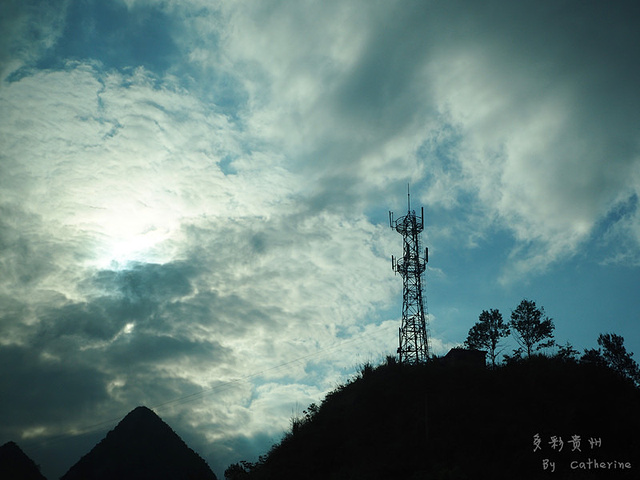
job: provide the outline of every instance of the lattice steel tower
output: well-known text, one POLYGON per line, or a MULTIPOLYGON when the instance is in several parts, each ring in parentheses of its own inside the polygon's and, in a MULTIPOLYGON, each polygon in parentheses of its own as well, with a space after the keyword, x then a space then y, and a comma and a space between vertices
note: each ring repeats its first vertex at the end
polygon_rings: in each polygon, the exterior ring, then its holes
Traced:
POLYGON ((425 311, 422 288, 422 275, 425 271, 428 260, 428 247, 424 251, 424 258, 421 257, 420 234, 424 228, 424 208, 421 209, 421 216, 417 216, 415 212, 411 210, 410 195, 408 191, 408 211, 407 215, 394 220, 393 212, 389 212, 390 227, 394 229, 403 236, 403 258, 396 258, 392 255, 392 269, 403 277, 403 297, 402 320, 399 332, 399 346, 397 350, 400 364, 414 364, 426 362, 429 358, 430 353, 425 311))

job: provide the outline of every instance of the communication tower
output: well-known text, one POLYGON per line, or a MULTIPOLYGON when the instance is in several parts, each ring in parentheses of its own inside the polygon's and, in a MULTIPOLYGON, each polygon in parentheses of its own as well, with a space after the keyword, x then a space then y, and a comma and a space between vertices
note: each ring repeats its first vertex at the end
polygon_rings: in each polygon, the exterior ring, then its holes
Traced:
POLYGON ((407 215, 394 220, 393 212, 389 212, 390 227, 394 229, 403 236, 403 258, 392 257, 392 269, 403 277, 403 301, 401 326, 399 330, 399 346, 397 351, 399 356, 399 364, 416 364, 426 362, 430 355, 429 344, 422 288, 422 275, 425 271, 428 260, 428 248, 424 248, 424 257, 421 257, 420 234, 424 228, 424 209, 421 207, 421 216, 417 216, 415 211, 411 211, 410 194, 408 191, 408 210, 407 215))

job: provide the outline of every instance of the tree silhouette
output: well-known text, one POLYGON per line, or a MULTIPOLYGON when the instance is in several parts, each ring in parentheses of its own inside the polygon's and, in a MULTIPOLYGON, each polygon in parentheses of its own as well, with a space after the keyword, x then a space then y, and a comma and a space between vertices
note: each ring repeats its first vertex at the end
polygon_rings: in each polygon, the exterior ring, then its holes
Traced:
POLYGON ((238 463, 232 464, 225 470, 224 475, 225 480, 245 480, 251 478, 250 473, 255 466, 250 462, 242 461, 238 463))
POLYGON ((565 345, 559 345, 558 347, 559 349, 556 357, 564 361, 576 361, 576 358, 580 353, 567 341, 565 345))
POLYGON ((580 359, 580 363, 585 364, 596 365, 604 367, 608 366, 602 355, 601 350, 592 348, 590 349, 585 349, 585 352, 580 359))
POLYGON ((553 331, 555 327, 551 318, 544 316, 544 307, 537 308, 534 301, 523 299, 516 310, 512 311, 511 318, 509 325, 513 330, 517 343, 527 352, 527 357, 531 356, 532 351, 554 346, 553 331))
POLYGON ((631 358, 633 353, 627 351, 624 345, 624 337, 612 333, 610 334, 600 334, 598 338, 597 343, 603 348, 602 356, 607 366, 618 373, 632 380, 636 385, 640 384, 640 368, 635 360, 631 358))
POLYGON ((483 310, 479 317, 478 321, 469 331, 465 344, 466 348, 486 349, 489 355, 493 369, 496 365, 495 360, 499 352, 497 350, 501 338, 510 335, 509 327, 503 320, 502 314, 496 308, 489 311, 483 310))

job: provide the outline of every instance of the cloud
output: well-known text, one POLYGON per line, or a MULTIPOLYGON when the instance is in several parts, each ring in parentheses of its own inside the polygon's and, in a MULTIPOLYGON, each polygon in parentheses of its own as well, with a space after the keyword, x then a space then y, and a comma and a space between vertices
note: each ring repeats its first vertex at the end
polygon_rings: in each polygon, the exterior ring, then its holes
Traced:
POLYGON ((620 192, 635 190, 638 184, 634 173, 638 159, 638 146, 630 127, 638 122, 636 107, 628 108, 639 99, 632 91, 640 73, 624 61, 637 48, 631 37, 630 18, 621 18, 627 11, 600 11, 600 6, 575 5, 575 10, 563 6, 560 12, 527 4, 527 8, 482 11, 472 8, 466 17, 466 31, 432 62, 433 84, 441 104, 459 130, 464 147, 458 159, 462 166, 462 180, 514 235, 521 243, 513 253, 514 259, 523 271, 544 269, 549 263, 572 254, 588 238, 599 219, 620 200, 620 192), (621 26, 614 34, 603 27, 602 18, 621 26), (497 14, 497 19, 487 20, 489 11, 497 14), (539 36, 535 30, 543 25, 545 34, 539 36), (502 14, 511 21, 502 21, 502 14))
POLYGON ((314 180, 305 197, 312 211, 376 202, 390 185, 399 188, 407 177, 417 182, 426 179, 423 199, 450 207, 459 205, 458 199, 475 201, 478 215, 488 220, 476 224, 476 236, 493 227, 510 229, 517 244, 511 256, 520 272, 544 270, 551 262, 572 256, 590 237, 598 220, 620 200, 618 192, 636 188, 637 180, 632 173, 639 151, 632 126, 637 123, 634 88, 638 73, 629 61, 636 48, 631 12, 575 3, 554 7, 531 2, 514 6, 495 1, 483 6, 462 2, 428 5, 410 2, 366 8, 356 2, 324 3, 303 11, 294 5, 280 4, 254 9, 245 4, 221 10, 229 25, 220 36, 227 62, 210 57, 202 61, 213 69, 234 60, 249 94, 245 124, 256 133, 279 143, 289 154, 302 160, 291 166, 314 180), (449 153, 444 159, 440 155, 445 147, 449 153))
POLYGON ((23 67, 29 67, 56 44, 63 32, 66 14, 69 2, 65 0, 52 5, 50 2, 34 0, 33 1, 17 2, 13 1, 3 2, 0 6, 0 27, 4 33, 0 43, 0 80, 4 80, 9 75, 18 73, 23 67))
MULTIPOLYGON (((282 158, 268 149, 248 151, 237 142, 241 131, 210 105, 201 103, 169 77, 161 80, 142 68, 123 73, 104 70, 99 64, 73 63, 58 71, 44 71, 5 85, 2 95, 8 107, 3 130, 6 139, 13 138, 4 154, 3 241, 1 260, 11 275, 3 280, 3 348, 41 359, 32 364, 33 373, 70 370, 77 387, 67 393, 84 397, 85 388, 97 392, 65 417, 54 415, 57 403, 32 420, 20 417, 29 430, 2 433, 34 441, 53 434, 83 431, 98 418, 116 418, 139 404, 162 405, 169 420, 189 408, 203 415, 187 415, 193 425, 207 424, 207 419, 224 417, 227 405, 246 404, 243 411, 232 410, 229 421, 206 433, 210 438, 237 434, 258 435, 266 427, 274 435, 287 425, 265 421, 283 413, 270 410, 285 393, 277 393, 311 374, 319 385, 292 389, 302 403, 336 384, 344 366, 354 364, 348 352, 312 366, 317 352, 335 346, 337 331, 359 327, 375 314, 375 306, 391 301, 390 281, 381 280, 378 270, 388 271, 385 236, 361 214, 345 217, 331 213, 312 215, 298 204, 297 175, 281 166, 282 158), (272 386, 222 390, 226 383, 259 373, 272 386), (232 157, 233 173, 225 172, 224 158, 232 157), (37 106, 42 113, 34 117, 24 105, 37 106), (244 415, 250 417, 244 428, 238 426, 244 415), (207 405, 207 392, 217 401, 207 405), (220 430, 235 422, 232 432, 220 430)), ((44 397, 59 384, 43 381, 38 389, 44 397)))
MULTIPOLYGON (((481 6, 456 1, 449 5, 393 4, 365 8, 357 2, 331 2, 304 7, 288 4, 222 4, 214 9, 195 3, 180 7, 171 3, 144 8, 135 2, 114 8, 129 19, 174 16, 166 28, 173 44, 187 54, 180 64, 192 75, 214 77, 215 90, 227 82, 236 91, 225 99, 208 97, 200 82, 175 77, 172 100, 156 98, 161 92, 169 93, 166 76, 162 88, 138 98, 140 75, 131 85, 129 94, 121 98, 131 109, 160 123, 180 118, 180 108, 170 108, 178 98, 193 106, 186 90, 179 94, 179 84, 212 101, 206 107, 234 113, 219 137, 243 141, 216 151, 218 165, 256 169, 252 159, 281 167, 280 173, 302 183, 300 199, 312 212, 380 202, 390 185, 399 189, 407 178, 425 184, 423 200, 454 208, 460 199, 475 199, 479 215, 489 220, 474 226, 479 232, 494 225, 511 230, 517 243, 512 255, 522 271, 544 269, 550 262, 570 256, 591 236, 595 223, 620 201, 619 191, 634 191, 638 145, 631 126, 637 123, 633 85, 638 74, 631 61, 635 48, 632 12, 584 5, 551 7, 529 2, 515 7, 496 2, 481 6), (249 146, 249 157, 241 152, 249 146), (544 24, 545 35, 537 34, 544 24), (450 154, 441 158, 444 147, 450 154)), ((138 125, 139 116, 122 117, 129 123, 105 114, 95 116, 108 128, 104 135, 157 137, 152 124, 138 125)), ((98 95, 100 108, 123 107, 111 94, 119 90, 109 82, 98 95)), ((202 130, 200 144, 209 152, 211 137, 202 130)), ((146 84, 150 88, 156 80, 147 74, 146 84)), ((171 144, 175 152, 185 143, 171 144)))
POLYGON ((604 259, 603 263, 609 264, 640 265, 640 259, 637 253, 636 243, 640 243, 640 216, 638 206, 638 195, 634 193, 628 198, 621 201, 611 209, 606 218, 601 221, 599 226, 602 231, 602 243, 608 246, 613 245, 617 246, 613 251, 610 257, 604 259))
POLYGON ((3 406, 1 415, 3 428, 3 437, 8 434, 17 441, 21 438, 29 438, 33 436, 47 436, 60 433, 61 429, 59 422, 53 419, 69 418, 71 412, 79 413, 94 409, 96 404, 108 400, 104 386, 105 376, 84 364, 62 363, 43 355, 35 355, 32 347, 12 346, 3 346, 0 350, 0 356, 3 366, 0 372, 3 384, 14 388, 3 388, 2 402, 3 406), (47 399, 46 404, 42 403, 43 398, 47 399))
MULTIPOLYGON (((638 262, 638 123, 637 7, 614 8, 581 2, 341 2, 138 2, 133 0, 106 5, 90 2, 68 4, 53 12, 36 3, 4 6, 8 34, 0 42, 2 69, 0 137, 0 269, 0 351, 7 359, 0 371, 14 383, 38 381, 44 398, 62 382, 68 389, 33 422, 20 413, 11 427, 15 434, 23 418, 33 438, 83 426, 97 418, 117 418, 140 403, 160 406, 181 425, 203 426, 201 441, 233 438, 239 444, 262 443, 287 425, 289 403, 315 401, 357 365, 394 349, 399 280, 391 275, 387 256, 398 251, 398 237, 386 226, 386 210, 404 204, 406 184, 411 182, 412 204, 426 203, 428 243, 433 251, 468 251, 500 237, 502 270, 491 274, 507 283, 549 270, 553 264, 580 254, 590 240, 612 249, 603 262, 638 262), (82 398, 64 419, 56 410, 74 394, 82 398), (76 388, 59 378, 68 370, 76 388), (6 365, 23 364, 14 374, 6 365)), ((456 339, 433 338, 433 349, 444 352, 456 339)), ((23 390, 10 399, 28 405, 36 399, 23 390)))

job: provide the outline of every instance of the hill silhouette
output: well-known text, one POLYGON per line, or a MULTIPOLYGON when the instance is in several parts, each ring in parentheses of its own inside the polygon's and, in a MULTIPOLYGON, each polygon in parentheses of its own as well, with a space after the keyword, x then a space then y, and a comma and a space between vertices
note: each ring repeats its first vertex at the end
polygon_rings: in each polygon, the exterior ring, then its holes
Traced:
POLYGON ((46 480, 33 460, 26 455, 15 442, 8 442, 0 447, 0 477, 4 480, 46 480))
POLYGON ((366 365, 356 379, 328 394, 320 406, 311 405, 301 418, 293 418, 291 432, 255 464, 244 462, 230 466, 224 476, 229 479, 479 479, 597 478, 618 479, 640 478, 640 392, 633 383, 605 367, 539 356, 500 367, 495 370, 436 362, 415 366, 397 365, 392 359, 377 368, 366 365))
POLYGON ((215 475, 204 460, 186 445, 182 439, 163 421, 152 410, 142 406, 133 410, 86 455, 79 460, 60 480, 171 480, 217 480, 215 475))

